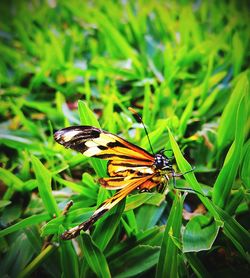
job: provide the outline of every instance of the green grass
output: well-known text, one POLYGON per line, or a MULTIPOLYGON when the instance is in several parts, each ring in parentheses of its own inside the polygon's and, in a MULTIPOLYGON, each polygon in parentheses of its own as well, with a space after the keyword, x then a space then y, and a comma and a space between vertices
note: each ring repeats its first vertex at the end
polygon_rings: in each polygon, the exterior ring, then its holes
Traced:
MULTIPOLYGON (((247 2, 225 1, 166 1, 92 1, 74 1, 31 1, 28 6, 23 0, 0 4, 1 15, 0 26, 0 113, 0 144, 1 148, 0 189, 0 276, 21 277, 40 275, 47 277, 206 277, 245 275, 249 272, 250 252, 249 215, 250 164, 249 69, 249 30, 247 2), (129 106, 135 108, 142 116, 155 152, 163 148, 173 150, 166 153, 175 157, 174 166, 177 172, 185 172, 195 165, 195 170, 177 181, 177 186, 190 188, 202 194, 187 194, 173 189, 166 195, 155 192, 145 193, 133 193, 96 223, 89 233, 83 233, 74 241, 62 241, 59 236, 67 229, 89 218, 96 207, 113 194, 98 185, 98 178, 106 176, 106 162, 98 159, 88 158, 69 149, 65 149, 54 141, 53 134, 55 130, 72 125, 92 125, 116 134, 150 151, 150 147, 143 129, 132 117, 129 106), (202 203, 204 212, 184 219, 182 214, 194 209, 202 203), (70 199, 75 203, 65 217, 63 210, 70 199)), ((169 189, 174 188, 171 180, 169 189)))

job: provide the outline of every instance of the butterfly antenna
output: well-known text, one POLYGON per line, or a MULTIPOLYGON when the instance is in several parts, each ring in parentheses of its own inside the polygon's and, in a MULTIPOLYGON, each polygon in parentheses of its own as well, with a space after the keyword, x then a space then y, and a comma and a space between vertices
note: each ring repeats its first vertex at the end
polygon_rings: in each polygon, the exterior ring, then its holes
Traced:
POLYGON ((148 139, 149 144, 151 149, 151 151, 153 154, 153 155, 155 154, 152 147, 149 137, 147 130, 143 121, 141 117, 133 108, 130 107, 128 108, 129 110, 133 115, 137 122, 142 124, 145 131, 146 135, 148 139))

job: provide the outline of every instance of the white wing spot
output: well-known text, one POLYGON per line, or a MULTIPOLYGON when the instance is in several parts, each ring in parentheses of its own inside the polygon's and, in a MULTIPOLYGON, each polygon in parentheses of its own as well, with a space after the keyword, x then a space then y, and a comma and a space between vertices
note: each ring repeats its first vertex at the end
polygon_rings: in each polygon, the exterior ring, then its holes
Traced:
POLYGON ((92 140, 88 140, 90 141, 86 141, 85 144, 86 146, 90 148, 92 147, 96 147, 99 145, 97 143, 92 140))
POLYGON ((108 146, 106 145, 111 142, 115 142, 116 140, 109 136, 103 133, 101 133, 99 137, 92 140, 92 141, 96 143, 96 145, 108 146))
POLYGON ((67 131, 66 133, 62 134, 62 140, 65 142, 69 142, 73 137, 79 133, 79 131, 75 131, 73 130, 71 131, 67 131))
POLYGON ((100 153, 101 150, 97 147, 92 147, 87 150, 88 151, 83 152, 83 155, 90 157, 100 153))

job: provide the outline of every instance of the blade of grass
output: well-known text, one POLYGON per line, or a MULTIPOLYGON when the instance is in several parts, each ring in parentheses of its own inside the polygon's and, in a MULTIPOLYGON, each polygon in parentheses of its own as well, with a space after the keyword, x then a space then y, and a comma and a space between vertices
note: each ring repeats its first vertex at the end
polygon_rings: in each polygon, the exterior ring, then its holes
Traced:
POLYGON ((185 256, 189 263, 191 267, 197 276, 199 278, 209 278, 211 277, 208 271, 207 271, 202 263, 198 257, 195 253, 186 253, 185 256))
POLYGON ((1 209, 9 205, 10 203, 11 205, 11 201, 5 200, 0 200, 0 209, 1 209))
POLYGON ((121 221, 123 225, 127 235, 131 236, 132 233, 133 235, 133 232, 137 233, 138 231, 138 227, 134 211, 133 210, 129 210, 131 211, 126 212, 125 217, 121 219, 121 221), (126 217, 127 222, 123 219, 126 217))
POLYGON ((109 242, 112 238, 120 222, 121 217, 124 210, 125 204, 125 200, 123 200, 114 208, 114 212, 106 218, 100 223, 98 223, 92 236, 93 239, 102 252, 103 251, 104 251, 109 242))
POLYGON ((235 177, 236 177, 241 160, 242 156, 243 145, 245 137, 244 131, 248 113, 248 106, 249 104, 245 95, 243 95, 239 104, 235 122, 236 126, 235 131, 235 139, 228 152, 222 168, 216 180, 214 187, 212 199, 215 204, 223 208, 226 204, 232 187, 234 183, 235 177))
POLYGON ((83 247, 84 255, 89 266, 95 274, 99 277, 105 277, 103 278, 111 277, 108 265, 105 257, 101 250, 99 249, 95 243, 88 234, 84 233, 83 235, 82 233, 83 247))
POLYGON ((156 224, 161 218, 165 209, 167 204, 166 202, 162 202, 160 206, 159 207, 145 204, 139 208, 138 209, 136 215, 136 219, 137 225, 139 230, 147 230, 152 227, 156 225, 156 224), (147 215, 148 219, 149 220, 145 221, 145 215, 147 215))
POLYGON ((139 245, 133 248, 132 248, 126 252, 117 254, 116 258, 110 262, 110 267, 113 271, 112 272, 112 277, 122 278, 129 277, 137 277, 145 271, 149 269, 156 264, 159 256, 160 247, 154 247, 147 245, 139 245))
POLYGON ((237 115, 239 107, 241 100, 244 95, 247 96, 249 95, 249 84, 248 80, 247 73, 243 73, 245 74, 242 74, 237 82, 228 102, 224 110, 220 119, 218 130, 217 139, 217 143, 219 150, 221 150, 230 143, 234 139, 236 132, 236 131, 240 119, 237 118, 237 115))
MULTIPOLYGON (((71 241, 62 241, 61 239, 60 247, 61 247, 59 251, 60 251, 60 260, 62 272, 64 277, 66 278, 77 277, 75 278, 79 277, 79 269, 78 258, 76 255, 76 253, 73 245, 71 241)), ((60 225, 59 231, 59 235, 63 233, 64 232, 64 228, 61 226, 60 225)))
POLYGON ((60 212, 55 200, 52 194, 51 183, 51 174, 47 168, 41 163, 39 159, 34 156, 31 156, 31 159, 36 178, 37 179, 38 187, 39 192, 45 207, 51 217, 58 216, 59 216, 60 212))
POLYGON ((245 185, 248 190, 250 190, 250 174, 249 176, 250 170, 250 162, 249 164, 250 158, 250 140, 248 140, 244 147, 245 151, 244 153, 244 157, 241 170, 241 174, 240 175, 244 185, 245 185))
MULTIPOLYGON (((79 101, 78 104, 79 113, 81 122, 81 124, 86 125, 90 125, 95 127, 100 128, 99 122, 97 120, 95 116, 85 102, 81 101, 79 101)), ((90 158, 91 163, 95 171, 99 177, 107 176, 106 175, 106 166, 107 162, 103 160, 94 158, 90 158)))
POLYGON ((13 188, 18 191, 22 191, 24 186, 24 182, 15 175, 10 171, 3 168, 0 168, 0 180, 2 180, 6 186, 13 187, 13 188))
POLYGON ((11 108, 16 115, 19 119, 22 124, 29 132, 35 136, 40 136, 40 133, 38 129, 38 125, 37 125, 32 121, 27 118, 24 114, 21 109, 18 105, 11 101, 11 108))
POLYGON ((23 269, 23 271, 16 277, 20 278, 27 277, 31 277, 30 275, 41 265, 44 260, 54 252, 57 247, 54 245, 50 245, 42 251, 36 258, 32 260, 32 262, 23 269))
POLYGON ((159 259, 157 266, 156 275, 157 278, 169 276, 167 277, 176 277, 178 270, 178 248, 174 242, 172 237, 179 239, 180 237, 180 232, 182 220, 182 213, 183 203, 184 199, 180 197, 176 194, 167 222, 161 246, 160 254, 159 259))
POLYGON ((217 208, 218 212, 221 218, 224 222, 223 232, 232 242, 244 258, 250 263, 250 254, 249 256, 250 250, 250 233, 242 226, 231 216, 225 211, 218 207, 217 208))
POLYGON ((165 200, 165 196, 163 194, 157 193, 138 193, 140 194, 135 194, 128 197, 127 197, 126 201, 126 205, 124 211, 128 211, 136 208, 140 206, 145 203, 146 204, 148 204, 158 206, 165 200))
MULTIPOLYGON (((69 212, 68 212, 66 216, 62 215, 58 217, 52 219, 46 224, 42 227, 42 231, 41 236, 46 236, 52 234, 54 234, 58 232, 58 226, 62 224, 63 224, 67 227, 72 227, 77 225, 88 219, 93 214, 94 210, 95 209, 89 208, 78 208, 80 209, 75 209, 69 212)), ((73 206, 75 207, 77 204, 73 206)))
POLYGON ((2 237, 9 234, 17 231, 32 225, 35 225, 41 223, 45 221, 47 221, 51 218, 49 214, 45 213, 47 214, 33 215, 31 216, 26 218, 11 226, 0 231, 0 237, 2 237))
POLYGON ((77 183, 67 180, 61 178, 56 176, 53 177, 54 179, 55 180, 61 184, 67 187, 72 189, 73 191, 83 194, 85 193, 83 192, 84 190, 83 186, 77 184, 77 183))
MULTIPOLYGON (((184 175, 184 177, 190 185, 192 189, 193 189, 197 192, 201 192, 201 194, 198 194, 198 196, 210 212, 213 215, 219 226, 223 224, 220 220, 220 218, 216 210, 213 205, 209 200, 209 199, 205 197, 202 193, 202 187, 201 186, 196 179, 196 178, 193 172, 184 175)), ((178 167, 181 171, 183 173, 192 169, 190 165, 183 156, 180 150, 178 145, 175 140, 170 130, 171 129, 168 129, 169 133, 170 142, 175 156, 178 167)))
POLYGON ((132 59, 134 67, 138 76, 142 78, 144 73, 143 72, 143 65, 142 67, 140 60, 139 62, 138 56, 136 52, 129 44, 125 38, 121 34, 118 29, 115 28, 112 23, 104 14, 99 11, 95 10, 95 15, 97 20, 101 27, 101 30, 105 35, 107 41, 111 46, 114 51, 112 52, 116 53, 116 52, 128 59, 132 59))
POLYGON ((150 84, 147 82, 145 85, 144 94, 143 109, 143 113, 142 118, 145 125, 148 126, 151 124, 153 124, 151 116, 150 109, 151 97, 150 84))
POLYGON ((190 118, 192 114, 193 110, 194 102, 192 98, 188 103, 188 104, 185 109, 184 112, 183 112, 180 120, 179 131, 180 136, 184 136, 184 134, 186 130, 188 121, 190 118))

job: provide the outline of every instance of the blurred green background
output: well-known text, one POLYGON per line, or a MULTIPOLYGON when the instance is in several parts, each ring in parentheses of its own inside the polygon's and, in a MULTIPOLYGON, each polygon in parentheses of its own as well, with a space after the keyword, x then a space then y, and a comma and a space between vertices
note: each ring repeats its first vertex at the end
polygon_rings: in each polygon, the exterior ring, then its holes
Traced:
POLYGON ((0 144, 1 148, 0 175, 0 277, 7 277, 141 277, 232 277, 249 273, 250 252, 249 219, 250 156, 249 123, 249 44, 250 34, 248 1, 51 1, 0 1, 0 40, 0 144), (90 232, 83 234, 73 241, 63 241, 58 237, 63 231, 87 219, 98 205, 113 193, 98 185, 97 179, 106 175, 106 162, 96 159, 90 159, 74 151, 65 149, 54 141, 53 134, 55 130, 72 125, 93 125, 116 134, 150 151, 145 132, 128 111, 130 105, 142 116, 155 152, 163 148, 172 149, 167 155, 175 155, 174 166, 177 172, 184 172, 195 165, 195 171, 176 181, 178 187, 186 187, 203 192, 205 196, 192 194, 184 195, 172 190, 167 196, 156 192, 133 194, 97 222, 90 232), (66 216, 61 214, 69 199, 75 203, 66 216))

